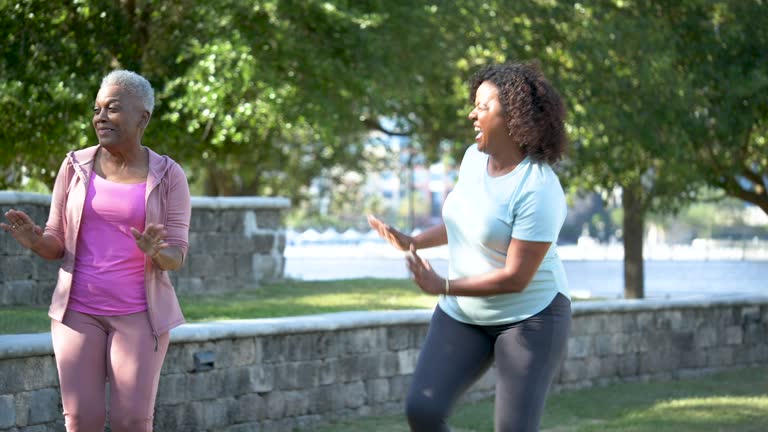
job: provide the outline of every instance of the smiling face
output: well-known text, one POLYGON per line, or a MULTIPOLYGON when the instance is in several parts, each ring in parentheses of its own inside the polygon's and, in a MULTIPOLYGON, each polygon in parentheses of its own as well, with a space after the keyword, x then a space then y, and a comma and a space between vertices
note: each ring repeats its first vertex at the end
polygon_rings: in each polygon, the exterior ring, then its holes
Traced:
POLYGON ((509 133, 507 127, 503 108, 499 99, 499 88, 490 81, 484 81, 478 88, 475 95, 475 106, 469 115, 469 119, 473 121, 473 125, 477 134, 475 138, 479 150, 485 153, 493 153, 495 148, 499 146, 509 138, 509 133))
POLYGON ((139 144, 145 128, 149 120, 150 114, 144 107, 139 98, 120 86, 107 86, 99 89, 94 106, 93 117, 93 125, 101 145, 106 147, 115 146, 126 146, 139 144))

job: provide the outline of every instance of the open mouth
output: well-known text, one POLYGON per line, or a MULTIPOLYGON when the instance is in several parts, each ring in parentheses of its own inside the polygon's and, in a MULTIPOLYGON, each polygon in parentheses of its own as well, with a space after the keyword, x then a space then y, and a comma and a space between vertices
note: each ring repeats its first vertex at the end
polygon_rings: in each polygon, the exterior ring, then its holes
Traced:
POLYGON ((475 140, 480 140, 480 139, 483 135, 483 131, 478 127, 474 127, 475 132, 477 132, 477 135, 475 136, 475 140))

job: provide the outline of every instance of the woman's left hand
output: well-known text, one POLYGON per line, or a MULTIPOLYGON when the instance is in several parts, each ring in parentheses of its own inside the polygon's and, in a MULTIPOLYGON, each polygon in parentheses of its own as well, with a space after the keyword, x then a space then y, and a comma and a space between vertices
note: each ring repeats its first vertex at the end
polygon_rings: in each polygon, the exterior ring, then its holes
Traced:
POLYGON ((137 246, 141 249, 144 254, 153 257, 163 249, 167 248, 169 246, 164 240, 167 234, 162 224, 154 224, 150 223, 145 228, 143 233, 134 228, 131 228, 131 232, 136 241, 137 246))
POLYGON ((417 254, 415 247, 411 244, 409 252, 406 258, 408 267, 412 274, 414 282, 418 285, 421 290, 427 294, 438 295, 444 293, 445 280, 435 272, 428 261, 417 254))

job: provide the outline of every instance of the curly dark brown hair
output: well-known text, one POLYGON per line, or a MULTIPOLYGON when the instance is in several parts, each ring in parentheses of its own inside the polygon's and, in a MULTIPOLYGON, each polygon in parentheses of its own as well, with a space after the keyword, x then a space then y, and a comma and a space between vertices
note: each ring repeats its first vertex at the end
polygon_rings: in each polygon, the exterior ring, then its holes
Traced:
POLYGON ((545 77, 536 63, 509 63, 487 66, 475 73, 470 82, 470 103, 474 104, 477 90, 483 82, 489 81, 499 88, 499 99, 505 115, 507 126, 516 144, 520 146, 524 154, 535 160, 554 164, 562 158, 566 150, 567 138, 564 125, 566 114, 564 103, 558 93, 545 77))

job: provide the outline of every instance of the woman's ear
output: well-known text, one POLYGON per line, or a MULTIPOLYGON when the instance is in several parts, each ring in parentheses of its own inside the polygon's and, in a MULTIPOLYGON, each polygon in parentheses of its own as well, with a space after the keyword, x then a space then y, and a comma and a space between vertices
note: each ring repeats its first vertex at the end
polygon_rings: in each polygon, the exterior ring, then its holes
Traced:
POLYGON ((151 117, 151 113, 148 111, 144 111, 142 114, 140 121, 140 125, 142 129, 146 129, 147 126, 151 117))

